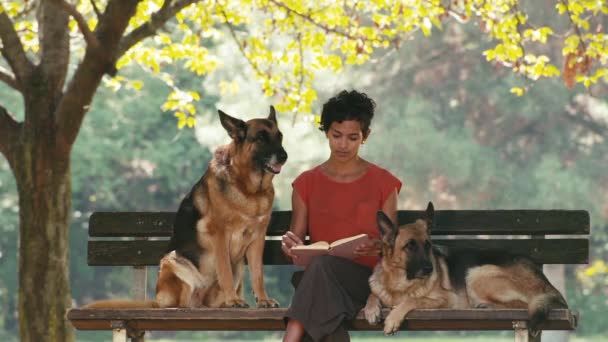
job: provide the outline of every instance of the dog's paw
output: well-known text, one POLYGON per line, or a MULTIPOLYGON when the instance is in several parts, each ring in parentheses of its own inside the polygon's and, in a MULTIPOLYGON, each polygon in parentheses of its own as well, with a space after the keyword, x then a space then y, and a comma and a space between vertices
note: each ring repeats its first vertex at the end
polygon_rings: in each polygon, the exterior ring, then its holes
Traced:
POLYGON ((221 307, 226 308, 249 308, 249 306, 244 300, 240 299, 235 299, 233 300, 228 300, 221 305, 221 307))
POLYGON ((386 318, 384 322, 384 334, 388 336, 388 335, 392 335, 397 331, 398 331, 404 318, 404 316, 398 312, 394 310, 392 310, 386 318))
POLYGON ((381 306, 379 305, 375 305, 371 304, 368 302, 365 307, 364 310, 365 317, 369 324, 374 325, 375 325, 380 323, 382 319, 381 315, 381 306))
POLYGON ((277 308, 279 307, 279 303, 275 300, 271 298, 267 298, 265 299, 256 299, 258 309, 259 308, 277 308))

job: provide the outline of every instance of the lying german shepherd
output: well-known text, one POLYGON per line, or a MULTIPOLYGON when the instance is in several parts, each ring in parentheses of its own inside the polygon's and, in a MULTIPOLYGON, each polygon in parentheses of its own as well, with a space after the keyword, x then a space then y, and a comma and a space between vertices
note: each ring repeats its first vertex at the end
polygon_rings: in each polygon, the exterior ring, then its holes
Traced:
POLYGON ((530 316, 529 331, 534 337, 538 332, 539 324, 545 320, 549 310, 556 308, 568 308, 565 299, 550 283, 539 268, 528 258, 510 255, 502 251, 493 251, 459 250, 449 249, 444 253, 432 245, 430 235, 434 213, 433 204, 429 203, 426 212, 426 218, 397 228, 384 213, 379 212, 377 218, 383 241, 382 259, 375 269, 369 280, 371 291, 364 310, 367 321, 371 324, 378 324, 381 319, 381 306, 392 308, 384 322, 384 334, 391 334, 398 330, 407 314, 413 309, 424 308, 527 308, 530 316))
POLYGON ((288 156, 282 145, 282 134, 278 128, 275 110, 271 105, 269 117, 253 119, 246 122, 218 111, 221 123, 232 139, 231 143, 218 149, 215 153, 206 172, 182 201, 174 221, 173 233, 165 256, 161 259, 155 301, 140 302, 130 301, 101 301, 88 304, 87 308, 120 307, 249 307, 242 295, 245 258, 247 258, 252 279, 252 285, 258 307, 278 307, 277 301, 268 297, 263 280, 263 253, 266 231, 271 215, 274 196, 273 177, 280 172, 288 156))

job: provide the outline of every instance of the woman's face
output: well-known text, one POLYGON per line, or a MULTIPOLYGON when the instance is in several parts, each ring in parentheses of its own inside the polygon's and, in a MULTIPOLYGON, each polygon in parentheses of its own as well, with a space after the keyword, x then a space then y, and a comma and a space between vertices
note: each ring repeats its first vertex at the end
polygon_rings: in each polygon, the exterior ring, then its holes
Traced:
POLYGON ((341 122, 333 122, 326 133, 329 141, 329 145, 331 153, 331 158, 344 162, 352 159, 358 156, 360 146, 364 137, 361 128, 360 122, 355 120, 345 120, 341 122))

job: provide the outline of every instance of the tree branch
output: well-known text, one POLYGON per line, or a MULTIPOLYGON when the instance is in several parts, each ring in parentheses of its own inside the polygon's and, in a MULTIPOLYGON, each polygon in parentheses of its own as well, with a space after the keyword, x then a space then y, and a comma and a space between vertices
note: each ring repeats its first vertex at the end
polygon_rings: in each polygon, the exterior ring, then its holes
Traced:
POLYGON ((201 0, 177 0, 173 2, 169 0, 166 0, 162 7, 155 13, 151 16, 150 20, 133 30, 122 39, 118 51, 117 56, 121 56, 133 46, 144 39, 154 35, 158 29, 162 27, 167 21, 175 16, 179 12, 186 7, 201 0))
MULTIPOLYGON (((577 115, 577 111, 566 111, 562 113, 564 117, 570 121, 579 125, 601 137, 605 138, 608 137, 608 126, 592 119, 588 119, 580 115, 577 115)), ((586 109, 582 109, 583 111, 586 109)))
POLYGON ((21 92, 21 88, 18 83, 14 76, 7 70, 3 68, 0 65, 0 80, 14 89, 21 92))
POLYGON ((101 14, 95 2, 95 0, 90 0, 90 2, 96 15, 99 21, 100 19, 101 21, 101 14))
POLYGON ((15 15, 15 19, 21 19, 31 14, 32 10, 33 12, 37 4, 37 2, 35 1, 29 1, 29 6, 27 3, 25 6, 23 10, 17 14, 15 15))
POLYGON ((0 51, 10 66, 15 76, 16 81, 21 89, 34 67, 34 65, 27 58, 21 41, 14 28, 13 22, 8 16, 6 11, 0 6, 0 27, 0 39, 2 42, 2 47, 0 51))
POLYGON ((69 31, 69 16, 61 7, 57 1, 41 1, 37 10, 37 17, 39 28, 40 62, 40 66, 45 87, 45 91, 52 95, 52 99, 59 99, 62 93, 68 69, 70 52, 69 31))
POLYGON ((3 106, 0 106, 0 151, 6 158, 11 166, 14 167, 15 157, 15 148, 17 145, 17 138, 19 135, 19 131, 21 128, 21 124, 14 120, 14 119, 3 106))
POLYGON ((380 42, 376 40, 371 40, 365 36, 361 35, 353 35, 347 32, 342 31, 335 28, 330 27, 322 23, 315 20, 309 15, 301 13, 293 9, 284 3, 276 0, 271 0, 269 1, 278 7, 283 8, 287 12, 301 18, 306 21, 328 33, 332 33, 337 35, 342 36, 350 40, 370 41, 375 42, 380 42))
POLYGON ((233 26, 229 21, 227 16, 225 12, 222 7, 221 12, 223 16, 230 33, 236 44, 240 52, 256 74, 260 77, 264 77, 264 73, 260 69, 258 65, 253 63, 245 50, 244 44, 239 40, 237 36, 233 26))
POLYGON ((109 0, 94 33, 99 41, 99 48, 87 45, 84 59, 76 69, 68 86, 57 107, 55 117, 60 135, 61 148, 67 150, 71 149, 80 129, 82 122, 91 102, 104 74, 113 72, 115 63, 119 55, 117 51, 122 37, 128 25, 129 21, 134 14, 140 0, 109 0))
MULTIPOLYGON (((87 23, 85 19, 75 6, 66 2, 65 0, 55 0, 61 7, 64 10, 75 20, 87 44, 95 48, 99 47, 99 41, 89 28, 87 23)), ((94 3, 93 4, 94 8, 97 14, 97 9, 94 3)))

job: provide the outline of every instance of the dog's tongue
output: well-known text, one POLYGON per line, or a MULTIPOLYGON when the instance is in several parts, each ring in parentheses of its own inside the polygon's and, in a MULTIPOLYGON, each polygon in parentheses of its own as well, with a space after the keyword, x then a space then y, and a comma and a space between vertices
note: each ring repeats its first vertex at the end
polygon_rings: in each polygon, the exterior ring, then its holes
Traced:
POLYGON ((269 165, 269 166, 273 171, 274 172, 278 174, 278 172, 279 174, 282 168, 282 164, 272 164, 274 165, 269 165))

